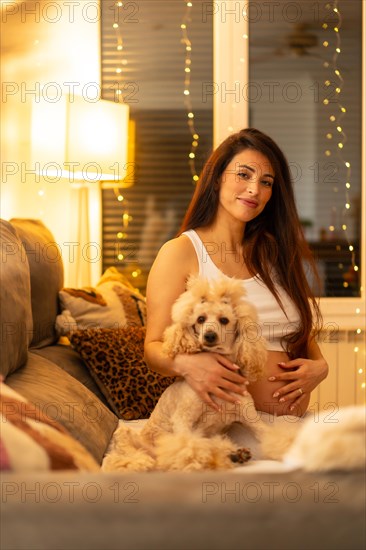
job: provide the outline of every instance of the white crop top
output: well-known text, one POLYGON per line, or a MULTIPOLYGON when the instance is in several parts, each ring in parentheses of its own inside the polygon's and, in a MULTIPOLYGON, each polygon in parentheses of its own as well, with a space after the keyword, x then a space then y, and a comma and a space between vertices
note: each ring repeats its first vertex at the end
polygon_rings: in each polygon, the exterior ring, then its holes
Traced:
MULTIPOLYGON (((287 315, 285 315, 275 298, 258 275, 248 279, 244 279, 243 283, 247 294, 246 299, 255 307, 257 311, 260 330, 267 343, 267 349, 275 351, 285 351, 281 344, 281 338, 298 327, 300 318, 296 308, 286 292, 281 286, 275 283, 275 286, 287 315)), ((193 230, 189 230, 181 234, 186 235, 191 240, 196 252, 199 265, 199 275, 208 279, 215 279, 221 276, 227 277, 213 262, 198 234, 193 230)))

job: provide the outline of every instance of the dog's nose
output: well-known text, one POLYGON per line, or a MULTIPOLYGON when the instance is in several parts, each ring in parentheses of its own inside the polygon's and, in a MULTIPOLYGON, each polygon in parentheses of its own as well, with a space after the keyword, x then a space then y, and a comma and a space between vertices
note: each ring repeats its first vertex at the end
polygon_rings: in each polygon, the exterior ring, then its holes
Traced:
POLYGON ((216 333, 212 331, 209 331, 204 334, 204 340, 209 344, 213 344, 215 343, 217 339, 217 335, 216 333))

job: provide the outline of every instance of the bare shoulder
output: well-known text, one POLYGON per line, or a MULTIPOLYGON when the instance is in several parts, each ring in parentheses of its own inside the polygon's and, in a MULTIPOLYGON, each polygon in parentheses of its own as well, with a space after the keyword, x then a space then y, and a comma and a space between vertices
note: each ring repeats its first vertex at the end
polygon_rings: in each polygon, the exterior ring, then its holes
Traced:
POLYGON ((157 256, 151 269, 149 278, 154 275, 155 272, 158 272, 160 276, 169 275, 171 278, 172 270, 185 280, 190 274, 198 271, 198 262, 194 248, 189 238, 184 235, 178 237, 167 241, 161 248, 157 256))
POLYGON ((156 340, 161 339, 163 331, 171 322, 171 309, 174 302, 185 289, 188 276, 198 272, 198 262, 194 248, 188 237, 183 235, 165 243, 160 250, 149 273, 146 293, 147 301, 147 341, 156 340))

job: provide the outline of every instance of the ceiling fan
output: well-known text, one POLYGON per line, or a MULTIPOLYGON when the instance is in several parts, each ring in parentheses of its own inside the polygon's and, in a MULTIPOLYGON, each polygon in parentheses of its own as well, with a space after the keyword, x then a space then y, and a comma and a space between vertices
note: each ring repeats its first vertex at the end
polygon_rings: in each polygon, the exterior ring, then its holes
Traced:
POLYGON ((274 38, 271 42, 260 42, 256 45, 255 39, 251 44, 254 52, 260 48, 270 48, 271 50, 270 54, 255 56, 251 60, 255 62, 269 61, 275 58, 301 58, 308 57, 321 58, 314 50, 318 47, 318 36, 314 33, 310 31, 310 25, 305 23, 295 23, 290 33, 285 35, 278 40, 278 38, 274 38))

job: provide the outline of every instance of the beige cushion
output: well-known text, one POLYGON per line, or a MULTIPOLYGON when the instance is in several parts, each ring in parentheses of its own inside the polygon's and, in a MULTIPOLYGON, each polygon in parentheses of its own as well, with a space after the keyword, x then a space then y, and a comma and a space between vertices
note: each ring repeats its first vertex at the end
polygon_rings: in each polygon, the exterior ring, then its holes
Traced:
POLYGON ((14 229, 9 222, 0 219, 1 256, 0 277, 0 298, 1 302, 0 313, 0 333, 1 351, 0 355, 1 373, 4 377, 24 365, 27 359, 27 349, 32 336, 32 324, 30 278, 29 267, 26 254, 21 242, 14 229))
POLYGON ((54 324, 58 311, 58 293, 63 285, 63 268, 60 250, 51 233, 41 221, 24 219, 12 219, 11 223, 15 227, 27 253, 30 271, 31 287, 31 296, 33 323, 33 337, 30 346, 39 348, 56 342, 57 337, 54 324))
POLYGON ((40 408, 29 402, 16 392, 1 382, 0 387, 0 401, 1 411, 0 415, 1 429, 1 469, 16 472, 60 470, 73 470, 98 471, 99 467, 92 455, 61 426, 57 421, 53 420, 43 413, 40 408))
POLYGON ((46 415, 62 424, 74 437, 80 441, 100 464, 117 422, 116 416, 99 401, 96 396, 70 375, 43 357, 30 353, 26 366, 9 376, 7 380, 8 385, 38 407, 46 415))
POLYGON ((57 317, 57 329, 60 335, 65 335, 75 330, 82 330, 94 328, 121 328, 127 326, 144 326, 146 322, 146 306, 145 299, 138 291, 128 284, 122 283, 120 278, 105 278, 94 288, 89 287, 79 288, 65 288, 60 291, 59 296, 63 313, 57 317))
POLYGON ((131 420, 149 417, 162 393, 175 379, 164 377, 150 370, 143 361, 145 331, 144 327, 130 327, 119 329, 92 329, 74 332, 70 337, 71 343, 80 354, 105 396, 110 406, 120 418, 131 420))

